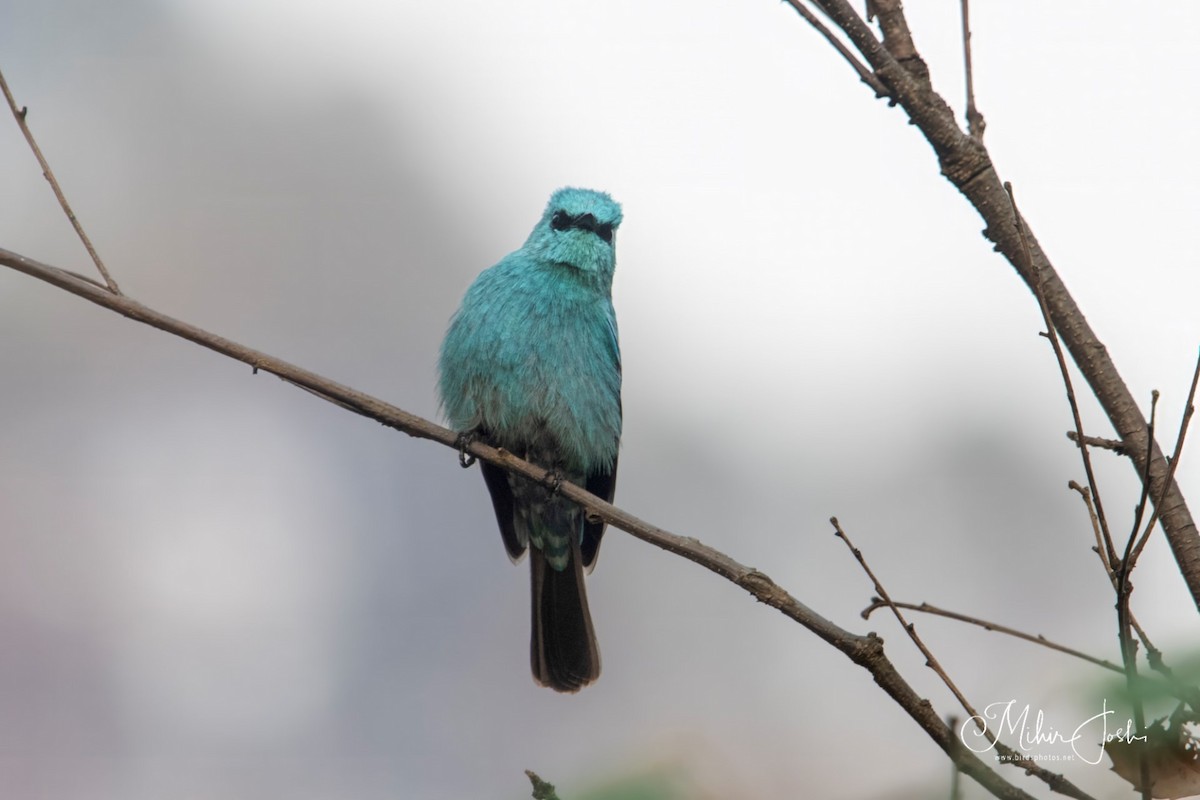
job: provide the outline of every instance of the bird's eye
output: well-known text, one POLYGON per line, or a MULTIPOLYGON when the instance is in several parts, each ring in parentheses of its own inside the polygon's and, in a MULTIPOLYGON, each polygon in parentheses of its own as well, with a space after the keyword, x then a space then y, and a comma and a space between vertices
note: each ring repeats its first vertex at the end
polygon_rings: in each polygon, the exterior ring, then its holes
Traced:
POLYGON ((611 224, 606 223, 596 227, 595 232, 602 240, 608 243, 612 243, 613 233, 613 229, 611 224))
POLYGON ((565 211, 559 210, 553 216, 551 220, 551 227, 555 230, 561 231, 566 229, 571 226, 572 221, 571 217, 565 211))

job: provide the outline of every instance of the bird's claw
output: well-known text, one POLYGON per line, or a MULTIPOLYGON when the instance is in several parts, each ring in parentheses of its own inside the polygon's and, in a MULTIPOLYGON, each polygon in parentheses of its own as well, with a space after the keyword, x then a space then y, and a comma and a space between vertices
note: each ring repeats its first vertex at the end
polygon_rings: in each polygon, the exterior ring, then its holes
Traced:
POLYGON ((543 484, 552 496, 558 493, 564 481, 562 474, 557 469, 553 469, 546 472, 542 480, 543 484))
POLYGON ((459 434, 455 441, 455 445, 459 453, 459 462, 461 467, 465 469, 470 467, 476 463, 476 457, 468 452, 468 447, 479 437, 475 431, 464 431, 459 434))

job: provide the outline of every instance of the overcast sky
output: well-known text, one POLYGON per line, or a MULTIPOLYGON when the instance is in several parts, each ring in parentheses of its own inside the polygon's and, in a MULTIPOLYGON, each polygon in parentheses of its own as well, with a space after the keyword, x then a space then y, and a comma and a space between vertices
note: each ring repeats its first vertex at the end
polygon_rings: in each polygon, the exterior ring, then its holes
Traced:
MULTIPOLYGON (((435 352, 448 319, 473 276, 522 243, 553 190, 567 184, 606 190, 624 205, 614 295, 622 337, 625 424, 617 505, 765 571, 812 608, 854 631, 880 630, 894 659, 942 714, 961 713, 887 618, 859 619, 873 589, 826 522, 836 514, 897 599, 930 602, 1003 622, 1116 660, 1112 594, 1093 554, 1087 517, 1066 481, 1082 478, 1060 381, 1031 294, 979 234, 984 224, 939 172, 932 151, 901 111, 877 99, 789 6, 772 0, 350 2, 0 0, 0 65, 82 221, 125 292, 142 302, 435 419, 435 352)), ((401 436, 261 374, 7 270, 0 270, 0 782, 13 797, 98 800, 178 798, 517 798, 529 795, 522 769, 535 769, 573 799, 627 777, 662 770, 686 784, 686 797, 916 798, 946 791, 946 760, 859 668, 802 629, 702 569, 612 530, 588 589, 605 665, 599 683, 567 698, 533 685, 528 672, 528 577, 506 560, 483 484, 451 451, 401 436)), ((1194 41, 1200 6, 1181 0, 1125 5, 999 1, 973 3, 976 87, 992 159, 1138 399, 1159 388, 1172 441, 1200 339, 1195 222, 1200 205, 1194 41)), ((919 618, 919 629, 976 706, 1015 698, 1068 731, 1100 707, 1104 676, 1087 664, 957 624, 919 618)), ((0 247, 89 274, 91 269, 14 125, 0 120, 0 247)), ((1169 660, 1195 656, 1200 624, 1164 541, 1154 539, 1136 573, 1135 612, 1169 660)), ((958 2, 909 0, 909 20, 939 90, 962 112, 958 2)), ((1124 530, 1138 496, 1132 471, 1109 453, 1096 453, 1107 510, 1124 530)), ((1129 796, 1107 769, 1073 762, 1060 768, 1100 798, 1129 796)), ((1200 492, 1200 458, 1185 457, 1178 474, 1186 495, 1200 492)), ((1083 409, 1089 433, 1112 435, 1090 398, 1083 409)))

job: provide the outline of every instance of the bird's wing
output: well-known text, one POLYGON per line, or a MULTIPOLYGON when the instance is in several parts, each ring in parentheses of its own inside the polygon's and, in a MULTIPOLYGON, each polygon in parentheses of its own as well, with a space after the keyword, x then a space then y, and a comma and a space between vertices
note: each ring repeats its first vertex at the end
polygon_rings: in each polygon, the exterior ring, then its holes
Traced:
MULTIPOLYGON (((603 522, 590 523, 585 521, 581 551, 582 565, 590 572, 595 566, 599 548, 606 526, 603 522)), ((589 492, 611 503, 615 493, 618 459, 615 455, 609 472, 595 472, 587 476, 585 486, 589 492)), ((608 345, 614 368, 619 376, 622 370, 617 325, 615 315, 610 305, 607 310, 608 345)), ((624 416, 618 392, 618 416, 624 416)))
POLYGON ((618 373, 621 373, 621 358, 619 344, 619 340, 615 313, 610 304, 607 310, 607 326, 609 335, 608 342, 610 353, 618 373))
POLYGON ((481 470, 492 500, 494 510, 505 548, 510 559, 515 563, 519 561, 525 553, 527 544, 517 534, 514 522, 514 500, 507 472, 502 468, 480 461, 481 470))
MULTIPOLYGON (((607 524, 601 521, 593 523, 585 521, 583 539, 580 550, 583 566, 589 572, 594 568, 596 561, 601 540, 607 524)), ((611 503, 615 492, 618 459, 614 458, 611 471, 607 473, 593 473, 587 477, 585 487, 589 492, 611 503)))

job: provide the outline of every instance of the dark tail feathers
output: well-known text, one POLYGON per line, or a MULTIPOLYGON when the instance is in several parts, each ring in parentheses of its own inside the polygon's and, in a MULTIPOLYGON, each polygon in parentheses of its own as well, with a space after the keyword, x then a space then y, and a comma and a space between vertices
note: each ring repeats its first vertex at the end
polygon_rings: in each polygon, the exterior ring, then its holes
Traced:
POLYGON ((535 682, 562 692, 575 692, 598 678, 600 671, 600 655, 589 611, 579 548, 572 547, 570 562, 564 570, 556 571, 548 563, 540 550, 530 546, 532 613, 531 662, 535 682))

